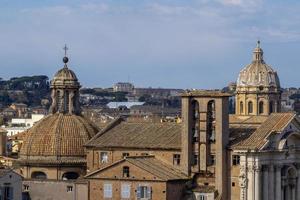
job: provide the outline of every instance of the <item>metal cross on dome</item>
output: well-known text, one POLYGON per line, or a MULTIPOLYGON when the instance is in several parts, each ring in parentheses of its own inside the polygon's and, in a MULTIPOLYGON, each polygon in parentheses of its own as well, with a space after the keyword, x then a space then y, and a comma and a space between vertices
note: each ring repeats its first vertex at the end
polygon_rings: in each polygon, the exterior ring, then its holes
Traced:
POLYGON ((65 58, 67 55, 68 48, 66 44, 65 45, 63 49, 65 52, 65 58))

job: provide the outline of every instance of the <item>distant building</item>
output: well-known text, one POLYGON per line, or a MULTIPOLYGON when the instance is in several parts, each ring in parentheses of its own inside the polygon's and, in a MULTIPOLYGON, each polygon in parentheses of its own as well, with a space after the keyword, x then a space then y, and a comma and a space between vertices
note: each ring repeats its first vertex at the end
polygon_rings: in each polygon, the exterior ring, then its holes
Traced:
POLYGON ((166 98, 168 97, 181 96, 179 95, 185 91, 181 89, 177 89, 159 88, 135 88, 133 91, 133 95, 140 97, 143 96, 148 95, 153 98, 166 98))
POLYGON ((127 82, 119 82, 113 85, 113 91, 116 92, 126 92, 131 93, 133 91, 134 87, 135 86, 131 83, 127 82))
POLYGON ((11 121, 8 126, 7 126, 3 128, 7 131, 7 135, 9 136, 12 136, 16 134, 20 133, 30 128, 37 122, 43 118, 45 116, 42 114, 33 114, 32 113, 31 118, 12 118, 11 121))
POLYGON ((124 107, 123 106, 129 109, 133 106, 140 105, 142 105, 146 102, 109 102, 106 106, 111 109, 115 109, 120 107, 124 107))
POLYGON ((16 111, 17 115, 17 117, 27 117, 24 115, 26 115, 28 110, 28 106, 26 104, 22 103, 14 103, 9 107, 16 111))

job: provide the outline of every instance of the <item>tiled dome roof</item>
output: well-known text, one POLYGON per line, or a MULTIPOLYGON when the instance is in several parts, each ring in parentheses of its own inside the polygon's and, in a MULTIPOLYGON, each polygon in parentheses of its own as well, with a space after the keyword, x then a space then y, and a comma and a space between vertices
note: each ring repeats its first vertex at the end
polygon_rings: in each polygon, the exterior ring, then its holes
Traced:
POLYGON ((248 65, 243 69, 240 71, 237 82, 237 86, 257 86, 257 87, 261 86, 268 87, 272 86, 280 88, 280 84, 278 76, 276 71, 273 70, 270 66, 265 63, 259 62, 252 62, 252 63, 248 65))
POLYGON ((75 86, 79 86, 79 83, 75 73, 67 67, 65 66, 56 73, 52 81, 51 82, 51 86, 56 85, 66 85, 75 86))
POLYGON ((263 51, 260 47, 260 42, 258 41, 257 47, 254 49, 253 54, 253 59, 252 63, 248 65, 240 71, 237 81, 237 87, 249 86, 258 87, 262 86, 265 87, 275 87, 280 88, 280 84, 278 76, 276 71, 272 69, 272 67, 266 64, 263 59, 263 51))
POLYGON ((98 128, 89 121, 83 117, 79 115, 66 115, 57 113, 46 117, 40 121, 28 131, 25 137, 24 142, 21 149, 20 154, 21 159, 27 160, 48 160, 49 162, 55 160, 72 160, 81 159, 85 156, 84 149, 83 145, 92 137, 98 132, 98 128))

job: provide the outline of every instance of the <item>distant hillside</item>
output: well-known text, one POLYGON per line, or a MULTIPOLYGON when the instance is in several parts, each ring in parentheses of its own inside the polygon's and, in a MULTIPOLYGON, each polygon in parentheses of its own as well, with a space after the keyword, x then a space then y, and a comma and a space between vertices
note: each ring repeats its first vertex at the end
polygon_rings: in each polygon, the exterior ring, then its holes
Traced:
POLYGON ((19 103, 24 103, 30 106, 37 106, 41 104, 41 100, 47 98, 49 98, 49 91, 50 93, 49 84, 49 79, 47 76, 43 75, 38 75, 40 76, 30 76, 14 77, 8 80, 6 80, 0 79, 0 103, 4 106, 11 104, 12 102, 19 103))

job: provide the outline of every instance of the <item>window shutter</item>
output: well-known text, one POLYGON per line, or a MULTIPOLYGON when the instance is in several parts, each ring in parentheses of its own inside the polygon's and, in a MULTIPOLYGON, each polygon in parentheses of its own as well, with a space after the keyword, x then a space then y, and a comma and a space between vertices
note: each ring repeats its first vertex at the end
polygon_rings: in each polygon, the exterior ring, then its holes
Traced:
POLYGON ((137 193, 136 194, 138 199, 142 198, 141 197, 141 187, 139 185, 137 188, 137 193))
POLYGON ((128 184, 122 184, 121 189, 121 194, 122 198, 130 198, 130 185, 128 184))
POLYGON ((104 184, 104 198, 112 198, 112 184, 104 184))
POLYGON ((147 198, 151 199, 151 193, 152 195, 151 187, 149 185, 147 188, 147 198))

